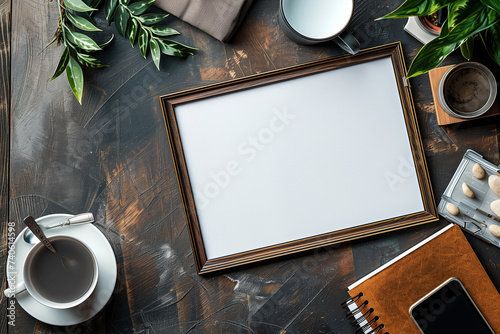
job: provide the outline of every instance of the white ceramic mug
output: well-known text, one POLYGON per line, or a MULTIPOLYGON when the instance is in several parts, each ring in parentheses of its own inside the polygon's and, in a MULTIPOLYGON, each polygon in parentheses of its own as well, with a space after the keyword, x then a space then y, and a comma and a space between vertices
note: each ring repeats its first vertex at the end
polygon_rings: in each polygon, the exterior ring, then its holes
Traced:
POLYGON ((356 54, 359 50, 360 46, 356 38, 351 34, 345 30, 352 16, 354 5, 354 0, 280 0, 279 21, 280 25, 287 36, 291 39, 300 44, 308 45, 315 44, 327 41, 333 41, 344 50, 352 54, 356 54))
POLYGON ((26 257, 23 268, 24 281, 17 283, 3 292, 8 297, 13 297, 19 293, 25 293, 25 289, 36 301, 46 306, 57 309, 68 309, 79 305, 88 299, 95 289, 98 279, 98 267, 95 255, 84 243, 72 237, 61 235, 47 237, 59 255, 50 252, 41 241, 31 248, 26 257), (65 257, 72 265, 64 264, 61 257, 65 257))

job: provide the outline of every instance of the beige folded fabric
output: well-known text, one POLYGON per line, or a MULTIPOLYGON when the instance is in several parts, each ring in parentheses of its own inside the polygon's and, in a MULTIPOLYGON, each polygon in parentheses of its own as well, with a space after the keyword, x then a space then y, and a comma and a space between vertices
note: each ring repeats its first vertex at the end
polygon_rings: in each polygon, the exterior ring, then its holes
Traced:
POLYGON ((154 4, 158 7, 207 33, 221 41, 226 42, 231 38, 234 32, 238 27, 251 4, 252 0, 156 0, 154 4))

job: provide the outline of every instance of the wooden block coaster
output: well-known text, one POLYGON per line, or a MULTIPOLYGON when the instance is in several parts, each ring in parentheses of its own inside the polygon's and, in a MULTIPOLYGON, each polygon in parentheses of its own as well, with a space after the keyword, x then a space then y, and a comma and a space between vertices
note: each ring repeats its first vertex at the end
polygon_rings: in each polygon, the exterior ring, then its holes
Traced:
POLYGON ((444 67, 437 68, 428 72, 435 108, 438 125, 440 126, 454 124, 471 120, 492 116, 496 115, 500 115, 500 105, 498 96, 490 110, 481 116, 474 118, 470 119, 458 118, 452 116, 445 112, 439 103, 438 96, 438 88, 441 78, 450 66, 446 66, 444 67))

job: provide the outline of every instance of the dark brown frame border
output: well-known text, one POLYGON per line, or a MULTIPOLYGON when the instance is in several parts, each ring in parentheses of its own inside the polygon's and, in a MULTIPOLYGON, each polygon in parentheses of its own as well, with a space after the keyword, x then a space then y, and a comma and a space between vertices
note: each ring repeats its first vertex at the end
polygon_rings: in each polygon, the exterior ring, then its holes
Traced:
POLYGON ((337 243, 360 238, 420 224, 432 222, 439 220, 415 113, 413 101, 406 76, 406 68, 400 42, 360 51, 356 56, 345 55, 286 68, 230 81, 184 91, 160 97, 166 127, 190 236, 197 270, 199 274, 203 274, 290 254, 322 247, 337 243), (255 87, 266 85, 316 73, 327 71, 380 59, 390 57, 392 61, 412 152, 424 207, 424 211, 382 221, 368 223, 364 225, 332 232, 285 243, 209 260, 206 256, 195 204, 176 120, 175 106, 181 104, 214 96, 236 92, 255 87))

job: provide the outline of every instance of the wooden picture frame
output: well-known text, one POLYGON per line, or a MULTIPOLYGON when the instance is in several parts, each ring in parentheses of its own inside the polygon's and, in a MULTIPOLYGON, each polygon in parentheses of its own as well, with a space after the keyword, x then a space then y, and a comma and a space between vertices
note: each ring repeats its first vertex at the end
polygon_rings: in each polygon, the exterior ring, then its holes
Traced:
POLYGON ((438 217, 410 91, 405 75, 406 71, 400 42, 361 51, 356 56, 346 55, 318 61, 167 95, 160 98, 198 273, 203 274, 420 224, 436 221, 438 217))

